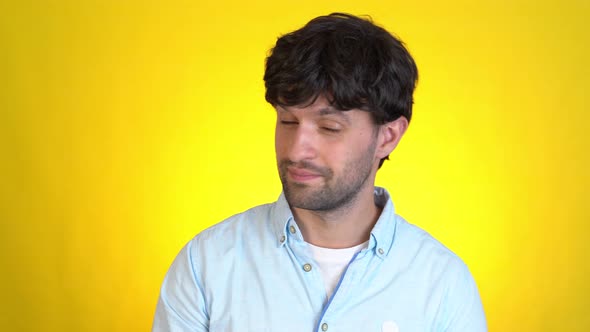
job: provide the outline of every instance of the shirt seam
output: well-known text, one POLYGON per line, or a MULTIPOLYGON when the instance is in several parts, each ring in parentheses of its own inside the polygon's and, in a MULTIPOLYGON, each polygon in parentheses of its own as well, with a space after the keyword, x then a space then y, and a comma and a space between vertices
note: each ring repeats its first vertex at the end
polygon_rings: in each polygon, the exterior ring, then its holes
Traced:
POLYGON ((193 259, 192 251, 192 247, 194 239, 189 242, 189 244, 187 249, 188 251, 188 255, 189 263, 192 274, 193 279, 203 298, 203 302, 205 303, 204 309, 208 322, 210 319, 210 314, 208 309, 207 304, 206 298, 204 292, 204 288, 201 279, 198 274, 197 269, 195 266, 196 264, 193 259))

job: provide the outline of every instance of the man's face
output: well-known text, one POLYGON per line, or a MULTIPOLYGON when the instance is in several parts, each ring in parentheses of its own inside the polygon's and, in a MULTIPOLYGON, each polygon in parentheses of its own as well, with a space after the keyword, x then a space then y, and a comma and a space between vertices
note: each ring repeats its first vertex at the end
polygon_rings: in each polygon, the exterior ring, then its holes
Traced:
POLYGON ((368 112, 359 110, 339 111, 330 106, 325 97, 320 96, 314 103, 306 107, 277 107, 277 119, 275 137, 275 144, 278 168, 285 195, 291 207, 317 211, 330 211, 353 202, 359 192, 369 186, 372 190, 378 159, 375 154, 377 143, 378 128, 374 125, 368 112))

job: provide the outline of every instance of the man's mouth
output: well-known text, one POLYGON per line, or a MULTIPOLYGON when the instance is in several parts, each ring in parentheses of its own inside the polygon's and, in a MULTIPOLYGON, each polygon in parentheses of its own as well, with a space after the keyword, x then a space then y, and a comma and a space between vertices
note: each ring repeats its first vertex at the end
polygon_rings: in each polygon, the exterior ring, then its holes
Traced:
POLYGON ((314 180, 321 177, 322 175, 318 173, 306 169, 300 168, 288 167, 287 169, 288 177, 293 180, 297 182, 305 182, 314 180))

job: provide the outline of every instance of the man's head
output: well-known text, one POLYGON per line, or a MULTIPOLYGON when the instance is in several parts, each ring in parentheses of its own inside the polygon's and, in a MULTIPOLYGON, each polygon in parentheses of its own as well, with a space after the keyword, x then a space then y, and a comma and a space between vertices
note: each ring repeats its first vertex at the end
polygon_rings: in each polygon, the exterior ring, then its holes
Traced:
POLYGON ((375 173, 397 144, 406 129, 412 113, 413 93, 417 77, 417 70, 413 60, 401 42, 386 31, 367 20, 344 14, 332 14, 314 19, 302 28, 279 38, 267 60, 264 78, 266 87, 266 100, 277 108, 276 150, 280 176, 287 199, 292 206, 312 210, 331 210, 352 202, 360 191, 372 191, 375 173))
POLYGON ((310 104, 320 95, 325 95, 335 108, 341 110, 359 109, 370 112, 375 124, 383 124, 397 119, 403 116, 410 122, 412 113, 413 93, 418 76, 417 68, 413 59, 401 41, 379 26, 374 25, 371 21, 347 14, 335 13, 326 16, 321 16, 312 20, 300 29, 280 37, 267 59, 265 73, 266 99, 271 105, 290 106, 310 104))

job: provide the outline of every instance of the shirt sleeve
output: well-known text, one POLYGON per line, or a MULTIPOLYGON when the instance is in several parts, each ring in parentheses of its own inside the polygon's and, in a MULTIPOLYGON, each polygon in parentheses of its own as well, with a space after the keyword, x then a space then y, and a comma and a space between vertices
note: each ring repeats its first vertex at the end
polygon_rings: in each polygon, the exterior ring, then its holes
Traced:
POLYGON ((474 332, 487 332, 487 325, 483 308, 476 284, 466 265, 462 261, 459 265, 459 269, 452 278, 445 298, 442 304, 443 305, 442 316, 439 322, 439 327, 435 331, 448 332, 463 332, 467 331, 474 332))
POLYGON ((209 331, 209 317, 207 311, 202 284, 199 278, 198 271, 195 267, 192 258, 192 240, 183 248, 175 259, 167 273, 163 282, 155 313, 152 329, 153 332, 161 332, 168 331, 172 332, 183 331, 187 331, 204 332, 209 331))

